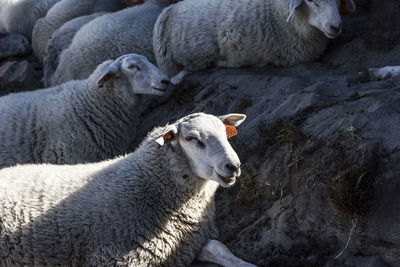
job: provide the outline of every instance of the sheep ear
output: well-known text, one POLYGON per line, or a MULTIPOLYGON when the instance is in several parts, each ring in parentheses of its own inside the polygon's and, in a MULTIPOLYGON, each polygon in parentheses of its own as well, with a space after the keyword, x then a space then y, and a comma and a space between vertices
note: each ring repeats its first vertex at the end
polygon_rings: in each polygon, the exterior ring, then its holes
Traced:
POLYGON ((120 71, 119 66, 120 68, 120 60, 117 60, 112 63, 105 69, 100 77, 97 82, 98 87, 101 88, 104 86, 104 83, 114 77, 118 76, 118 75, 120 71))
POLYGON ((354 12, 356 10, 356 6, 353 0, 342 0, 341 3, 340 7, 340 11, 341 15, 346 15, 350 12, 354 12))
POLYGON ((287 19, 287 23, 290 20, 294 13, 296 9, 297 8, 302 4, 303 0, 291 0, 289 7, 289 11, 290 10, 288 18, 287 19))
POLYGON ((229 113, 231 114, 224 115, 217 117, 226 125, 228 125, 236 127, 240 125, 246 118, 246 115, 242 114, 234 113, 229 113))
POLYGON ((135 6, 140 5, 144 3, 144 0, 136 0, 138 1, 133 1, 133 6, 135 6))
POLYGON ((177 127, 174 125, 170 125, 166 127, 162 134, 155 140, 157 144, 157 148, 161 148, 160 147, 169 143, 175 140, 178 132, 177 127))

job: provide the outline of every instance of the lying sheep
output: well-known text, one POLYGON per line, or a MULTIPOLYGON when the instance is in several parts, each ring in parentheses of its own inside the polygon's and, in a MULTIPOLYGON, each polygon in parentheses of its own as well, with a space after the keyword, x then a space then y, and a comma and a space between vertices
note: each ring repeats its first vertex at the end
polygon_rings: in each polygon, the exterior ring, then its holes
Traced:
POLYGON ((48 77, 51 77, 54 73, 58 65, 59 61, 59 57, 61 53, 64 49, 68 48, 74 36, 79 29, 84 25, 97 17, 105 14, 104 12, 100 12, 85 16, 83 16, 73 19, 66 23, 53 33, 50 39, 48 40, 43 60, 43 71, 44 69, 43 77, 43 81, 45 88, 50 86, 48 77))
POLYGON ((96 18, 82 27, 75 35, 70 46, 61 53, 58 66, 52 77, 45 77, 49 84, 53 86, 74 79, 86 79, 96 66, 96 65, 108 58, 115 58, 123 54, 130 53, 137 53, 145 55, 151 62, 155 62, 152 43, 152 34, 154 23, 164 7, 170 3, 170 0, 148 0, 144 4, 132 7, 96 18))
POLYGON ((35 265, 96 266, 188 266, 199 252, 202 260, 217 260, 218 264, 225 266, 255 266, 237 259, 218 241, 208 240, 213 234, 215 222, 214 194, 219 184, 224 187, 232 185, 240 174, 240 160, 227 140, 225 123, 237 126, 246 118, 241 114, 229 114, 219 118, 201 112, 184 117, 173 124, 153 129, 134 153, 108 161, 83 165, 29 165, 0 169, 0 265, 35 265), (212 256, 219 252, 219 257, 212 256))
POLYGON ((30 39, 32 34, 32 30, 35 23, 38 19, 46 15, 47 11, 57 2, 61 0, 0 0, 0 31, 5 31, 20 34, 25 36, 30 39))
POLYGON ((32 48, 36 57, 42 62, 47 43, 53 32, 60 28, 65 23, 75 18, 86 15, 99 12, 111 12, 119 10, 123 8, 121 0, 84 0, 86 1, 78 0, 62 0, 56 4, 49 10, 44 18, 39 19, 36 23, 32 33, 32 48))
POLYGON ((87 80, 74 81, 52 88, 23 93, 12 94, 0 98, 0 168, 21 163, 40 163, 44 162, 60 164, 70 164, 92 162, 114 157, 125 152, 135 133, 136 121, 136 111, 140 97, 135 94, 148 94, 163 95, 169 83, 166 76, 143 56, 134 54, 130 54, 121 57, 114 61, 109 60, 99 65, 87 80))
MULTIPOLYGON (((182 74, 176 77, 177 81, 186 73, 213 66, 235 67, 254 66, 263 66, 269 64, 280 66, 288 66, 312 60, 318 59, 325 49, 328 43, 328 38, 334 38, 340 34, 342 27, 339 9, 340 0, 257 0, 249 1, 227 0, 202 0, 187 0, 167 8, 161 13, 154 27, 153 41, 154 51, 158 66, 169 76, 177 75, 180 71, 182 74)), ((352 0, 343 0, 349 11, 355 11, 355 5, 352 0)))
POLYGON ((368 70, 359 73, 361 77, 371 81, 375 81, 388 79, 392 77, 400 75, 400 66, 385 66, 387 67, 375 68, 369 68, 368 70))

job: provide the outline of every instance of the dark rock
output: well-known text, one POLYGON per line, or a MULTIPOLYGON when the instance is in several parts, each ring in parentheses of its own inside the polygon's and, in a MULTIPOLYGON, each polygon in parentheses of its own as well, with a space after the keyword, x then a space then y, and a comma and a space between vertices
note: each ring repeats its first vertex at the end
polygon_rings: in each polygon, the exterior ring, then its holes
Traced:
POLYGON ((35 62, 29 62, 28 60, 24 60, 20 61, 13 60, 4 62, 0 65, 0 96, 13 92, 26 91, 35 89, 39 88, 41 84, 40 81, 41 74, 41 70, 35 62))
POLYGON ((30 54, 31 50, 31 48, 29 42, 27 38, 21 35, 16 34, 4 33, 0 33, 0 60, 14 56, 24 56, 30 54))
POLYGON ((221 239, 238 257, 261 266, 400 266, 400 107, 400 77, 394 77, 384 81, 366 82, 359 79, 358 70, 389 65, 400 65, 400 37, 399 5, 397 1, 358 1, 359 9, 345 20, 343 37, 333 41, 324 57, 319 62, 304 64, 288 68, 216 69, 203 71, 189 76, 167 98, 154 100, 144 109, 141 119, 142 125, 135 146, 153 126, 159 125, 193 112, 202 111, 218 115, 233 112, 241 112, 247 114, 247 119, 238 129, 239 134, 230 141, 242 160, 242 176, 232 188, 219 190, 217 197, 217 221, 221 239), (387 16, 391 23, 381 23, 387 16), (382 29, 391 34, 379 33, 382 29))

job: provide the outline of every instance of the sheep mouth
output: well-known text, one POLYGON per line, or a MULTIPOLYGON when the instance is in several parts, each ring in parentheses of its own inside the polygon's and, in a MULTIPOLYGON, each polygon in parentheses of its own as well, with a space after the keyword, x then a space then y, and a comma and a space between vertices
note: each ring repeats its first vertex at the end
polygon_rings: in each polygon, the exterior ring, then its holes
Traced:
POLYGON ((325 36, 330 39, 333 39, 337 37, 341 34, 342 30, 338 31, 340 32, 335 33, 331 33, 327 31, 324 31, 325 36))
POLYGON ((167 88, 159 87, 153 87, 155 86, 151 87, 156 91, 160 93, 158 94, 165 94, 167 92, 167 88))
POLYGON ((159 87, 153 87, 155 86, 151 87, 155 90, 162 92, 166 92, 167 88, 159 87))
POLYGON ((216 172, 215 172, 218 178, 220 179, 229 186, 235 183, 236 177, 234 176, 227 177, 223 176, 216 172))

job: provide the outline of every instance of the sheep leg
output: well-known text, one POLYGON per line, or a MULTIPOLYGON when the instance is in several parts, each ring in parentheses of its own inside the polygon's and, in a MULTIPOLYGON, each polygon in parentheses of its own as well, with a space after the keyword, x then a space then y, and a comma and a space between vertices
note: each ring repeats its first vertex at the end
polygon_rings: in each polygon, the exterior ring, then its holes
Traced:
POLYGON ((181 83, 184 77, 188 74, 189 74, 189 72, 185 70, 183 70, 176 75, 171 78, 171 79, 172 84, 176 84, 174 85, 181 83))
POLYGON ((252 264, 244 261, 238 258, 234 255, 231 252, 224 244, 216 240, 208 239, 201 252, 199 256, 198 254, 197 260, 215 263, 222 266, 229 267, 255 267, 257 266, 252 264))
POLYGON ((367 75, 370 81, 384 80, 395 76, 400 75, 400 66, 386 66, 388 67, 376 68, 370 68, 365 72, 361 72, 359 73, 361 77, 363 77, 367 75))

